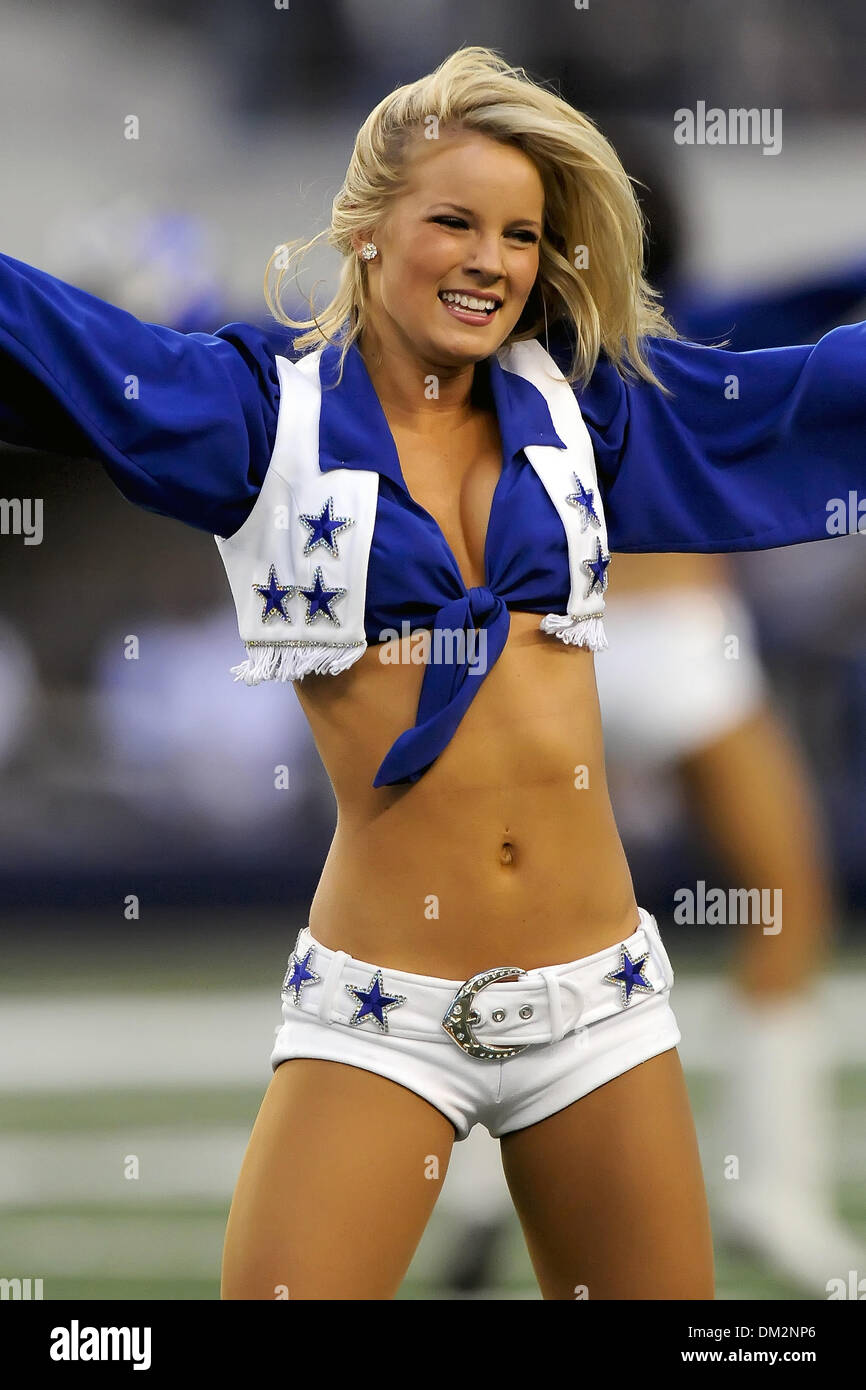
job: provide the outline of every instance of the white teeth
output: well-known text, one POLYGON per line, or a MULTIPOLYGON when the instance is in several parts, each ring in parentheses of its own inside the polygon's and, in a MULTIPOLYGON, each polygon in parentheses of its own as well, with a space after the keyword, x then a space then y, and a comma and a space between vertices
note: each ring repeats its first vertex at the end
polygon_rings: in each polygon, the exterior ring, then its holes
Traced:
POLYGON ((440 293, 440 297, 444 302, 456 304, 474 311, 492 311, 498 307, 498 302, 494 300, 482 299, 470 296, 457 294, 448 291, 440 293))

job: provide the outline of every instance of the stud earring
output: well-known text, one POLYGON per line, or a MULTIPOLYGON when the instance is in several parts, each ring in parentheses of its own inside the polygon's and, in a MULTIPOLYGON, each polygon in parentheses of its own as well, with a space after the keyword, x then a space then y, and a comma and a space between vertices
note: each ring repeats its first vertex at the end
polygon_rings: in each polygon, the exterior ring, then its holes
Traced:
POLYGON ((378 254, 378 249, 373 242, 367 242, 362 248, 360 254, 363 259, 368 262, 374 259, 378 254))

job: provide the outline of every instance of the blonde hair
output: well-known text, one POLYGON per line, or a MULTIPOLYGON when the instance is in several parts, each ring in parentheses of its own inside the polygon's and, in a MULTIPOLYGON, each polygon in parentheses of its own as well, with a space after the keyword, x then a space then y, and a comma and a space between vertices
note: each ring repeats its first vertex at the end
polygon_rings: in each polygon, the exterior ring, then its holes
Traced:
POLYGON ((664 390, 644 355, 641 340, 646 335, 678 337, 657 301, 660 293, 644 280, 645 221, 632 184, 612 145, 589 118, 486 47, 469 45, 456 50, 430 74, 394 90, 373 109, 358 132, 345 180, 333 201, 330 226, 305 243, 302 239, 279 246, 269 260, 265 277, 265 299, 276 320, 306 330, 293 339, 297 350, 340 341, 340 374, 348 347, 361 333, 366 322, 367 265, 354 251, 351 236, 377 225, 405 183, 404 167, 410 144, 431 128, 480 133, 521 149, 534 163, 544 184, 545 214, 536 285, 506 343, 537 337, 549 324, 566 321, 576 340, 567 379, 587 384, 602 350, 621 374, 636 374, 664 390), (294 320, 281 306, 280 296, 285 275, 323 237, 344 257, 337 292, 319 315, 309 298, 311 318, 294 320), (275 265, 279 272, 272 287, 271 278, 275 265), (584 266, 576 268, 579 250, 584 266))

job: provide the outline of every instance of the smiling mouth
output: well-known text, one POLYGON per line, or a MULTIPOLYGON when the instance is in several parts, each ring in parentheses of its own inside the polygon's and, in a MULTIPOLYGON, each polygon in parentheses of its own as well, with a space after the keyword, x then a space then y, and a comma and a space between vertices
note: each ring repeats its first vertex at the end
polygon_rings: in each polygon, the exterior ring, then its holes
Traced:
POLYGON ((445 306, 461 316, 466 315, 482 321, 491 318, 496 311, 501 307, 501 302, 496 296, 470 295, 446 290, 438 292, 438 297, 445 306))

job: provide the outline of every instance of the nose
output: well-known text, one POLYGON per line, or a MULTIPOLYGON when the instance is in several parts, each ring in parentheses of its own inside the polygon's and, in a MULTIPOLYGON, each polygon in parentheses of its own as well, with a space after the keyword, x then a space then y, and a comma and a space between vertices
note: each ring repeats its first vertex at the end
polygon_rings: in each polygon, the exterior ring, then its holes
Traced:
POLYGON ((466 264, 466 271, 479 279, 485 288, 491 288, 504 279, 501 246, 499 236, 492 232, 488 234, 479 233, 474 242, 472 258, 466 264))

